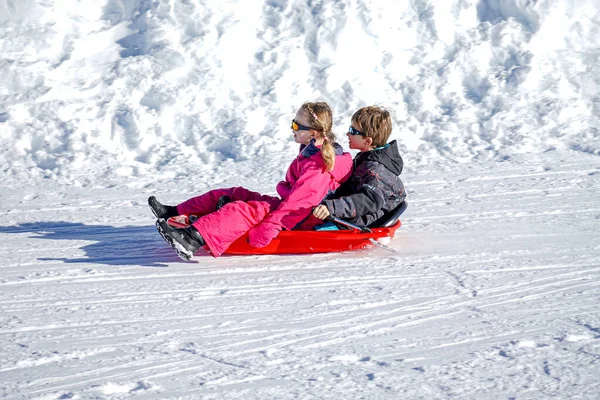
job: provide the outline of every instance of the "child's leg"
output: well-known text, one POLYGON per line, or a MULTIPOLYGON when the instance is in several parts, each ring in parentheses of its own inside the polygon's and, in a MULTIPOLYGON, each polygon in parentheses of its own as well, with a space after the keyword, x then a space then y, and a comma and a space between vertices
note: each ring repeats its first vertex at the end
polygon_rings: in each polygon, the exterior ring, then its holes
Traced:
POLYGON ((263 195, 259 193, 250 191, 242 187, 232 187, 234 188, 215 189, 196 197, 187 200, 177 206, 177 210, 179 214, 191 214, 204 215, 215 212, 217 203, 220 197, 225 196, 229 196, 232 202, 239 201, 243 201, 245 202, 253 200, 264 201, 271 201, 274 199, 279 200, 271 196, 263 195))
POLYGON ((277 208, 280 203, 279 199, 270 196, 269 201, 262 200, 236 201, 227 204, 217 211, 200 218, 192 224, 201 235, 212 252, 213 256, 218 257, 237 239, 263 220, 269 213, 277 208))

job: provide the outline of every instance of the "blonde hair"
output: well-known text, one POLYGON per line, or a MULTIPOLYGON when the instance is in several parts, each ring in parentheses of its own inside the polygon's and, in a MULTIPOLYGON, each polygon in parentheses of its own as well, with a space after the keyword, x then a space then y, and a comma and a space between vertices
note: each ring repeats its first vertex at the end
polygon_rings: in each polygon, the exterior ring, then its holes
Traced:
POLYGON ((351 121, 359 125, 360 131, 364 133, 373 140, 373 147, 377 148, 385 145, 392 131, 392 121, 390 113, 387 109, 375 106, 368 106, 357 110, 352 116, 351 121))
POLYGON ((327 172, 333 170, 335 163, 335 150, 333 145, 335 141, 335 136, 332 131, 333 119, 333 114, 329 105, 325 102, 306 102, 301 107, 301 108, 309 118, 311 127, 320 132, 324 140, 323 144, 321 147, 321 155, 326 167, 327 172))

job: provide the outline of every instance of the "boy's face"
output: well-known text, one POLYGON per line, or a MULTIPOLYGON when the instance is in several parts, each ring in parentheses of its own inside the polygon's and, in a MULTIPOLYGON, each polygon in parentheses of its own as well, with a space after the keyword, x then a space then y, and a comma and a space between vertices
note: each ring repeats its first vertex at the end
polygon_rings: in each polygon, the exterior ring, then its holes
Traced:
MULTIPOLYGON (((349 141, 349 145, 350 149, 355 149, 364 152, 372 150, 372 138, 367 137, 360 135, 352 135, 349 131, 347 135, 349 141)), ((350 123, 353 128, 359 131, 362 131, 361 127, 355 122, 350 123)))

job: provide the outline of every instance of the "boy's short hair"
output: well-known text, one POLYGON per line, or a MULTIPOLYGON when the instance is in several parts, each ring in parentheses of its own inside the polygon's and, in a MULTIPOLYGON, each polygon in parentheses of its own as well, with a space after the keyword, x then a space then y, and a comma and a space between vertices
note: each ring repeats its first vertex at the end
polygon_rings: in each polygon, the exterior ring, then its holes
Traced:
POLYGON ((359 125, 360 131, 364 132, 366 136, 372 138, 374 148, 381 147, 385 145, 392 131, 392 119, 389 111, 384 108, 375 106, 368 106, 358 109, 352 116, 351 121, 359 125))

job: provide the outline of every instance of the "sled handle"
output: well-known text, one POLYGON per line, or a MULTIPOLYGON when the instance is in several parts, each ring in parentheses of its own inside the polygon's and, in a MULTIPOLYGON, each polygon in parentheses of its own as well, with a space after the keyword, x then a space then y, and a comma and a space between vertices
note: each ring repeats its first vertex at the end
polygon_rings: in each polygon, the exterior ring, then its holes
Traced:
POLYGON ((360 231, 362 233, 370 233, 373 231, 367 227, 366 226, 362 227, 359 226, 348 222, 338 218, 330 215, 325 219, 339 225, 340 225, 360 231))

